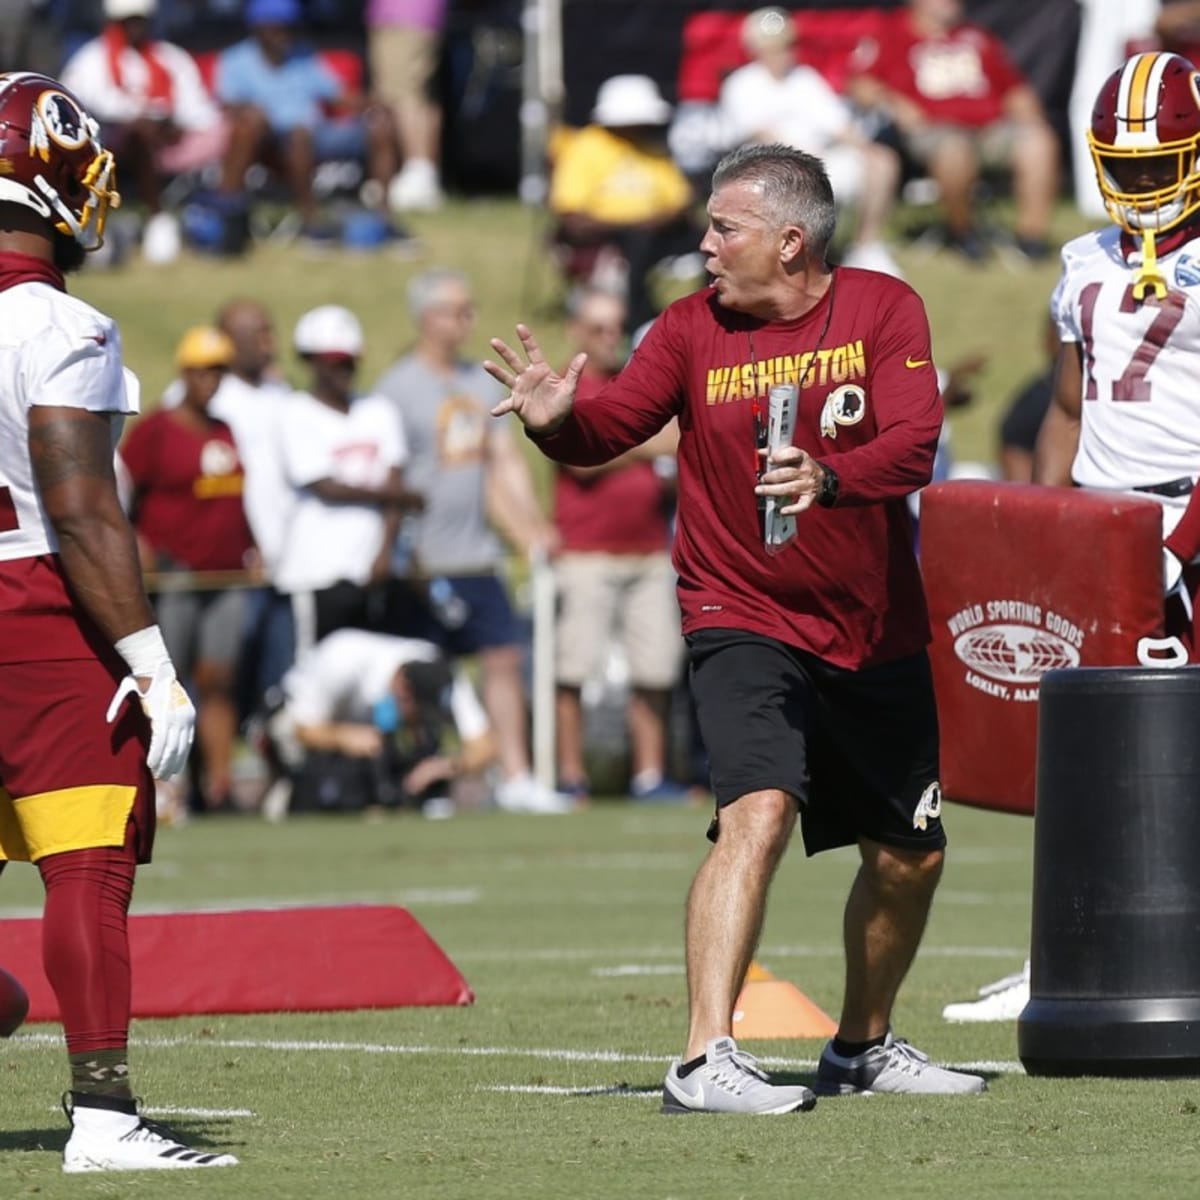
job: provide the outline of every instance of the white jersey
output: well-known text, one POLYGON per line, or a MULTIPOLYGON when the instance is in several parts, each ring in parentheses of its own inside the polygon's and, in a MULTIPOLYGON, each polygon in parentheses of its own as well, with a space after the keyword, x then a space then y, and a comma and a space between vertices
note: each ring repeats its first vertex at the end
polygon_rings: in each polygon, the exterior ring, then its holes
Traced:
POLYGON ((170 100, 166 102, 151 99, 149 95, 152 85, 147 59, 135 48, 126 45, 117 54, 120 83, 114 76, 110 50, 105 38, 101 37, 84 44, 66 63, 61 76, 61 83, 80 99, 90 114, 103 124, 131 123, 141 118, 168 116, 182 131, 209 130, 221 122, 220 110, 205 87, 197 62, 186 50, 167 42, 153 42, 153 53, 170 78, 170 100))
POLYGON ((275 571, 275 586, 284 593, 305 592, 328 587, 340 581, 364 584, 382 547, 385 519, 378 504, 328 503, 313 492, 310 486, 325 478, 350 486, 377 488, 385 484, 391 470, 404 465, 407 453, 402 424, 391 402, 377 396, 357 397, 345 413, 299 391, 286 399, 287 417, 281 424, 282 469, 296 496, 275 571))
POLYGON ((116 323, 84 302, 42 282, 28 282, 0 291, 0 561, 31 558, 58 551, 58 541, 38 497, 29 450, 29 409, 34 406, 58 406, 125 415, 138 413, 138 392, 135 379, 122 368, 120 338, 116 323))
POLYGON ((1126 491, 1200 474, 1200 237, 1160 257, 1159 270, 1169 287, 1166 298, 1137 303, 1132 295, 1141 253, 1130 262, 1122 254, 1120 229, 1114 226, 1074 239, 1063 248, 1063 272, 1052 297, 1052 312, 1062 340, 1081 345, 1084 395, 1078 448, 1072 468, 1073 480, 1083 487, 1126 491))
MULTIPOLYGON (((303 655, 285 676, 282 685, 289 722, 299 725, 314 725, 337 721, 371 723, 374 706, 389 695, 394 675, 406 663, 434 661, 441 653, 433 643, 352 629, 343 629, 331 633, 303 655)), ((467 743, 486 734, 490 725, 472 685, 460 668, 453 675, 449 707, 458 736, 467 743)))
POLYGON ((282 454, 283 432, 292 391, 287 385, 269 379, 256 386, 227 372, 210 404, 209 413, 228 425, 233 435, 244 470, 243 506, 268 578, 273 581, 290 524, 295 495, 284 470, 282 454))

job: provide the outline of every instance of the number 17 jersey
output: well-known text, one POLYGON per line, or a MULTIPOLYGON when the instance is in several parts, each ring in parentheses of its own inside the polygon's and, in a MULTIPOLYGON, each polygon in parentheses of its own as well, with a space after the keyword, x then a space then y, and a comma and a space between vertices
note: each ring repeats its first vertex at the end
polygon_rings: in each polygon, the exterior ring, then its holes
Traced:
POLYGON ((1111 226, 1070 241, 1062 250, 1063 270, 1050 306, 1062 341, 1080 344, 1083 372, 1081 428, 1071 475, 1080 486, 1102 489, 1129 489, 1200 475, 1200 234, 1160 257, 1157 268, 1168 286, 1166 297, 1156 298, 1151 290, 1140 303, 1132 296, 1141 255, 1126 259, 1119 228, 1111 226))

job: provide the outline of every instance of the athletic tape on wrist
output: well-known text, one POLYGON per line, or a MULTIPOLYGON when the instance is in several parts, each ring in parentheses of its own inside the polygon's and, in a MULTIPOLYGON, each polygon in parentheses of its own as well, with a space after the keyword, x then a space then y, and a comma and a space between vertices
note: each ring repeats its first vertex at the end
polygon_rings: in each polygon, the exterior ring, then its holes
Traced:
POLYGON ((159 625, 152 625, 118 640, 114 648, 128 666, 131 674, 138 677, 152 677, 159 666, 165 663, 170 664, 170 658, 159 625))

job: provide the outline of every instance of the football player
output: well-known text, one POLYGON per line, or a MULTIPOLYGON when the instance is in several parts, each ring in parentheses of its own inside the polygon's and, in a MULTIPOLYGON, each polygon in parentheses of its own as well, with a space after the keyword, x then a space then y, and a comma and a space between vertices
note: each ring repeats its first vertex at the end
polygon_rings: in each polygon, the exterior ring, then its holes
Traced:
MULTIPOLYGON (((1050 305, 1060 339, 1052 401, 1035 447, 1034 482, 1130 493, 1160 502, 1164 539, 1163 564, 1166 628, 1195 659, 1194 601, 1200 586, 1200 501, 1195 500, 1200 464, 1200 402, 1194 380, 1200 364, 1200 76, 1192 63, 1176 54, 1153 52, 1134 56, 1106 80, 1097 97, 1088 139, 1099 185, 1112 225, 1075 239, 1062 248, 1063 269, 1050 305)), ((977 1000, 947 1005, 942 1016, 953 1022, 1015 1020, 1030 996, 1030 963, 1017 972, 981 989, 977 1000)))
POLYGON ((1072 240, 1062 249, 1063 267, 1051 304, 1061 341, 1053 400, 1036 447, 1035 482, 1132 493, 1158 501, 1162 505, 1167 632, 1180 637, 1195 657, 1194 601, 1200 586, 1200 506, 1195 485, 1200 474, 1200 405, 1195 382, 1200 360, 1200 75, 1191 62, 1175 54, 1153 52, 1135 55, 1109 77, 1098 94, 1088 139, 1101 193, 1112 225, 1072 240))
POLYGON ((99 140, 98 126, 73 95, 52 78, 25 72, 0 74, 0 493, 0 692, 5 700, 0 726, 0 861, 33 861, 45 882, 44 968, 57 998, 70 1061, 71 1087, 63 1101, 72 1125, 62 1164, 68 1172, 202 1167, 234 1164, 233 1156, 192 1150, 139 1117, 126 1062, 131 990, 127 914, 136 865, 149 859, 154 830, 154 775, 165 779, 181 771, 191 746, 195 714, 173 668, 141 581, 133 534, 118 502, 112 455, 124 416, 138 409, 136 380, 122 368, 119 330, 112 320, 66 293, 63 275, 102 243, 107 212, 118 203, 114 160, 99 140))

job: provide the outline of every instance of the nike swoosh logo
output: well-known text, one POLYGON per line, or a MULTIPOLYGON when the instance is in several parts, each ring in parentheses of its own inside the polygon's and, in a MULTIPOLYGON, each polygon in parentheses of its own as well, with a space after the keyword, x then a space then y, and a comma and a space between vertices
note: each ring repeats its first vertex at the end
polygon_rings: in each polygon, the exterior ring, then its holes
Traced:
POLYGON ((703 1084, 700 1080, 695 1080, 696 1090, 691 1096, 681 1088, 684 1081, 678 1081, 680 1086, 671 1089, 673 1095, 680 1104, 689 1109, 696 1110, 703 1110, 705 1106, 705 1094, 703 1084))
POLYGON ((915 369, 925 365, 929 365, 930 360, 917 360, 910 357, 906 357, 905 366, 910 369, 915 369))

